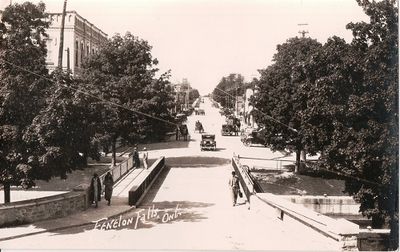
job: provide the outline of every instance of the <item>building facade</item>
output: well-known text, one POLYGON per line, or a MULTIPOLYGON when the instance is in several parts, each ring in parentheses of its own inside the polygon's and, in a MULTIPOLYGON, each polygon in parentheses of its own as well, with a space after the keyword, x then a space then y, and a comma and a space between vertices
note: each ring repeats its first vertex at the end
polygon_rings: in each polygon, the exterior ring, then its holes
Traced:
POLYGON ((254 109, 254 108, 250 103, 250 98, 257 92, 252 88, 248 88, 245 90, 244 99, 244 106, 243 112, 244 116, 244 120, 247 126, 253 127, 257 127, 257 125, 252 114, 252 112, 254 109))
MULTIPOLYGON (((86 57, 97 52, 101 44, 107 41, 107 34, 82 17, 75 11, 67 11, 65 17, 64 34, 63 57, 62 65, 64 70, 70 69, 74 75, 79 75, 82 63, 86 57)), ((48 51, 46 61, 49 70, 52 71, 57 67, 58 61, 62 13, 48 13, 48 18, 51 23, 47 33, 49 36, 47 40, 47 49, 48 51)))

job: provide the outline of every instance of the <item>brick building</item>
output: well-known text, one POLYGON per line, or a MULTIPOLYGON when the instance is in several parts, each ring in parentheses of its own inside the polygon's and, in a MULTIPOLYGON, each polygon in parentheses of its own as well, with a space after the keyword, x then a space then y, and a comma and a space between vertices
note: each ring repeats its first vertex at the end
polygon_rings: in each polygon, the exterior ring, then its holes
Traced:
MULTIPOLYGON (((91 23, 74 11, 67 11, 66 13, 65 20, 63 54, 63 69, 66 70, 68 65, 68 58, 69 60, 69 65, 71 70, 74 75, 79 74, 81 65, 85 57, 96 52, 98 49, 101 43, 107 41, 107 34, 91 23)), ((57 67, 59 50, 60 36, 62 13, 48 13, 48 17, 51 22, 50 26, 47 32, 49 36, 47 42, 47 48, 48 52, 46 62, 49 70, 52 71, 57 67)))

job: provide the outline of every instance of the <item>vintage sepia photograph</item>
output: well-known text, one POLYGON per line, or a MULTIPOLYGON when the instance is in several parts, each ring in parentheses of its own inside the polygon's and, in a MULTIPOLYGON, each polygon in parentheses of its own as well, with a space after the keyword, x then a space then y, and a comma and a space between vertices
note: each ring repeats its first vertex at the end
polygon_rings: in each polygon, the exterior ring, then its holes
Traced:
POLYGON ((34 0, 0 0, 0 251, 269 251, 397 251, 399 243, 399 110, 398 0, 34 0))

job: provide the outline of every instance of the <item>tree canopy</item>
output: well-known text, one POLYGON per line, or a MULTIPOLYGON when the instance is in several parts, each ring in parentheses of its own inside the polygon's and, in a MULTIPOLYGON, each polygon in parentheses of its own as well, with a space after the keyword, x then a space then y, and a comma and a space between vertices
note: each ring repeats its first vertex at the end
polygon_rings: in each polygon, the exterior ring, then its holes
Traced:
POLYGON ((244 85, 245 87, 244 78, 241 74, 236 74, 232 73, 227 76, 222 78, 215 89, 213 90, 212 95, 214 100, 218 102, 224 107, 230 108, 234 108, 235 106, 235 96, 241 96, 244 94, 245 90, 244 85))
POLYGON ((353 41, 349 44, 339 37, 333 36, 323 45, 306 38, 293 38, 278 47, 278 51, 274 58, 274 64, 261 71, 261 77, 259 83, 259 93, 254 97, 253 102, 258 112, 256 119, 258 123, 264 125, 267 130, 265 140, 275 148, 289 148, 294 144, 312 154, 320 153, 321 167, 341 175, 346 181, 346 191, 355 197, 361 204, 360 211, 365 215, 372 218, 373 227, 378 228, 390 225, 395 243, 392 248, 398 247, 398 97, 398 12, 396 1, 388 0, 379 1, 357 0, 359 4, 370 18, 369 22, 350 23, 346 27, 353 32, 353 41))
POLYGON ((104 145, 111 145, 114 154, 116 140, 120 137, 123 141, 133 144, 144 141, 157 140, 162 139, 170 128, 173 121, 171 113, 173 102, 172 89, 168 79, 170 74, 166 73, 156 78, 155 73, 159 70, 154 66, 158 63, 157 59, 153 59, 151 53, 151 46, 145 41, 128 33, 124 36, 116 35, 103 45, 97 53, 93 55, 84 63, 82 72, 80 76, 86 90, 90 91, 92 95, 103 98, 101 101, 95 99, 91 100, 91 109, 98 121, 95 132, 104 145))
MULTIPOLYGON (((46 36, 45 30, 49 24, 45 21, 44 4, 35 5, 28 2, 22 4, 17 4, 7 7, 2 14, 0 26, 0 145, 0 180, 4 187, 6 192, 11 184, 27 186, 33 185, 29 175, 35 165, 32 158, 35 154, 35 146, 30 146, 26 140, 27 130, 36 116, 45 105, 45 100, 43 95, 50 84, 39 76, 47 76, 48 72, 45 66, 46 49, 44 40, 46 36)), ((6 201, 10 200, 6 193, 6 201)))
POLYGON ((48 180, 55 176, 65 177, 68 172, 82 166, 84 160, 80 154, 84 153, 96 158, 91 144, 91 140, 84 114, 84 108, 82 100, 78 98, 76 90, 65 87, 77 85, 69 76, 56 71, 49 75, 45 65, 47 35, 45 31, 50 24, 46 21, 45 6, 41 3, 37 5, 27 2, 26 3, 10 5, 2 13, 0 41, 0 171, 0 183, 4 184, 5 202, 10 201, 10 185, 20 185, 26 188, 33 186, 36 179, 48 180))

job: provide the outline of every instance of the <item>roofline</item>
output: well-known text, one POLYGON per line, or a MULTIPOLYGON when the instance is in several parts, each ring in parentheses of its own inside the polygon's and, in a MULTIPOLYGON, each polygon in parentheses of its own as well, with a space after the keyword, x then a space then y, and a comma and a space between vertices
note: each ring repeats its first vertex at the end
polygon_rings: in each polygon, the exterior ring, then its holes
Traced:
MULTIPOLYGON (((106 35, 107 39, 108 38, 108 34, 103 31, 95 25, 87 20, 88 19, 84 18, 80 15, 74 10, 70 11, 66 11, 66 14, 70 13, 74 14, 85 21, 86 22, 95 27, 101 32, 106 35)), ((60 15, 63 13, 50 12, 52 13, 48 12, 46 13, 49 15, 60 15)))

